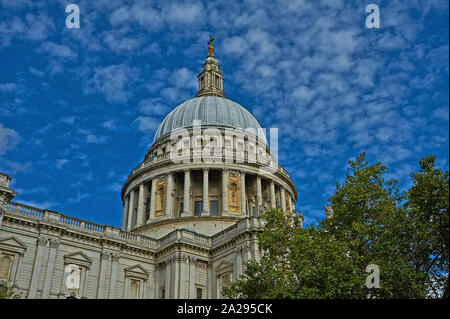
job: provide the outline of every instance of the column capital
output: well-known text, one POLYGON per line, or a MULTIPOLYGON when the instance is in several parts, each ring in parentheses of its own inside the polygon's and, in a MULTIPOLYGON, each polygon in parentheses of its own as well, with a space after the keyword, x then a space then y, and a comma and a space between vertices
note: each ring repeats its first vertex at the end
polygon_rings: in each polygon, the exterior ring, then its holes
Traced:
POLYGON ((38 238, 37 242, 39 246, 47 246, 47 244, 49 240, 47 238, 41 237, 42 238, 38 238))
POLYGON ((119 253, 113 253, 112 255, 111 253, 111 258, 113 262, 118 262, 121 256, 119 253))
POLYGON ((49 247, 52 248, 56 248, 58 247, 60 242, 59 241, 58 239, 50 239, 48 240, 49 244, 49 247))

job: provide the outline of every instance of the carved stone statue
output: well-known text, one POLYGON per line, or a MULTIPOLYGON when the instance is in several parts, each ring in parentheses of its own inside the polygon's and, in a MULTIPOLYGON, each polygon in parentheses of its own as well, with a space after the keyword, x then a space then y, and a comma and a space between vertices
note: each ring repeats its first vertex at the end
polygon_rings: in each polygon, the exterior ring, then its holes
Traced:
POLYGON ((212 45, 212 41, 213 42, 215 38, 212 36, 210 36, 208 43, 208 56, 214 57, 214 46, 212 45))

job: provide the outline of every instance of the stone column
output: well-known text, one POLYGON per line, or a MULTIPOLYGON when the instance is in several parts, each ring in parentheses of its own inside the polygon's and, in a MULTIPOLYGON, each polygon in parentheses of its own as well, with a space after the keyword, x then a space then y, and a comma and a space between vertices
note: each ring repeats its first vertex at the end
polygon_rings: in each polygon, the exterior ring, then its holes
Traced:
POLYGON ((133 225, 132 226, 134 212, 135 198, 135 193, 134 189, 130 191, 130 200, 129 204, 128 217, 127 230, 129 231, 132 229, 133 225))
POLYGON ((150 208, 149 217, 147 222, 151 222, 149 221, 154 218, 155 212, 155 205, 156 187, 156 178, 153 178, 152 181, 151 187, 150 208))
POLYGON ((170 172, 167 176, 166 190, 165 207, 165 212, 167 217, 175 217, 175 213, 172 204, 172 194, 173 174, 171 173, 170 172))
POLYGON ((211 264, 208 264, 207 271, 207 298, 210 299, 214 298, 215 286, 215 279, 213 270, 211 264))
POLYGON ((210 207, 209 206, 209 173, 208 168, 204 168, 203 171, 203 210, 202 215, 204 216, 208 216, 210 207))
POLYGON ((145 188, 146 188, 144 183, 141 183, 139 187, 138 207, 137 212, 136 227, 138 227, 144 224, 145 222, 145 204, 146 192, 145 188))
POLYGON ((176 253, 174 260, 175 265, 174 266, 174 287, 173 292, 174 290, 173 297, 175 299, 179 299, 180 297, 180 269, 181 257, 179 253, 176 253))
POLYGON ((257 214, 259 214, 263 206, 262 205, 262 187, 261 176, 258 175, 256 179, 257 197, 257 201, 256 206, 257 214))
POLYGON ((254 237, 253 243, 254 247, 253 250, 254 248, 254 258, 258 263, 260 260, 260 252, 259 248, 258 239, 256 235, 257 234, 253 235, 254 237))
POLYGON ((246 189, 245 178, 245 174, 242 170, 240 175, 241 185, 241 215, 245 216, 246 214, 246 189))
POLYGON ((170 290, 171 272, 171 259, 167 257, 166 261, 165 286, 165 299, 171 299, 171 294, 170 296, 171 288, 170 290))
POLYGON ((237 280, 242 273, 242 247, 237 247, 235 250, 235 257, 236 257, 235 261, 236 265, 235 280, 237 280))
POLYGON ((228 216, 228 171, 224 169, 223 171, 222 169, 222 216, 228 216))
POLYGON ((282 186, 281 189, 280 193, 281 199, 282 211, 285 212, 286 212, 286 205, 285 194, 285 190, 282 186))
POLYGON ((187 282, 189 288, 189 286, 190 278, 189 270, 190 272, 189 265, 189 260, 187 256, 186 255, 182 255, 180 259, 180 268, 179 283, 180 281, 179 288, 179 299, 188 299, 189 297, 189 289, 188 287, 186 290, 186 284, 187 282))
POLYGON ((106 283, 106 270, 111 253, 106 252, 102 252, 101 255, 101 259, 100 272, 98 286, 97 295, 97 299, 103 299, 104 297, 104 291, 106 283))
POLYGON ((195 270, 196 258, 194 257, 189 257, 188 264, 189 262, 189 298, 192 299, 196 299, 195 279, 195 270))
POLYGON ((184 200, 183 207, 183 215, 185 216, 189 216, 187 215, 193 216, 194 214, 194 210, 191 211, 190 208, 190 172, 189 170, 185 170, 184 173, 184 197, 183 202, 184 200))
POLYGON ((57 252, 57 248, 59 244, 58 240, 51 239, 53 240, 49 240, 49 242, 50 248, 46 274, 45 276, 44 285, 42 293, 41 299, 48 299, 51 287, 56 256, 57 252))
POLYGON ((127 229, 128 216, 129 202, 129 195, 126 195, 123 209, 122 224, 122 230, 126 231, 127 229))
POLYGON ((114 296, 117 278, 116 279, 117 275, 118 263, 120 256, 119 254, 114 254, 111 256, 112 260, 112 264, 110 281, 109 294, 108 298, 110 299, 114 299, 115 298, 114 296))
POLYGON ((271 181, 270 184, 270 192, 271 204, 271 208, 274 209, 276 208, 276 204, 275 191, 275 186, 273 181, 271 181))
POLYGON ((290 196, 289 197, 290 205, 291 209, 291 213, 293 210, 295 214, 296 209, 295 211, 295 206, 292 198, 294 197, 290 196))
POLYGON ((36 256, 34 262, 33 270, 31 280, 28 296, 28 299, 32 299, 36 298, 36 294, 38 286, 40 273, 41 273, 42 257, 45 248, 48 240, 44 238, 38 238, 37 243, 37 247, 36 256))

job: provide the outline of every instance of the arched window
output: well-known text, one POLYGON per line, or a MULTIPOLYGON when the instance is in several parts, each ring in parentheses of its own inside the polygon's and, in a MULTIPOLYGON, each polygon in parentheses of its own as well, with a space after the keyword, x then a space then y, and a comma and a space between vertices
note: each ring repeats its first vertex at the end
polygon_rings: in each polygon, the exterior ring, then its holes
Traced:
POLYGON ((5 254, 0 260, 0 278, 9 279, 10 267, 11 269, 12 264, 12 260, 11 256, 6 256, 5 254))

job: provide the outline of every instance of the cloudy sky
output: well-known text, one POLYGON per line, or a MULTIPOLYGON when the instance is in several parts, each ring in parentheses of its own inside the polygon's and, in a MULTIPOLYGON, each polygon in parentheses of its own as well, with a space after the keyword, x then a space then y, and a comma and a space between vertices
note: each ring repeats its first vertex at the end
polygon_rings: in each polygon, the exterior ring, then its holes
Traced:
POLYGON ((159 124, 171 109, 195 95, 197 88, 196 76, 206 55, 209 35, 215 35, 215 51, 225 77, 224 88, 226 95, 252 112, 264 128, 279 128, 279 163, 289 171, 298 189, 297 209, 301 209, 309 224, 324 216, 323 208, 335 189, 335 183, 343 181, 347 161, 364 150, 370 162, 380 161, 389 167, 389 174, 398 178, 402 189, 409 188, 409 173, 418 168, 418 160, 424 155, 435 154, 441 167, 449 169, 449 53, 448 0, 360 1, 319 0, 249 1, 214 0, 202 2, 85 0, 61 1, 0 0, 0 170, 14 177, 12 186, 18 193, 16 201, 104 224, 120 226, 121 210, 120 187, 132 169, 142 160, 159 124), (371 3, 379 5, 381 18, 380 29, 365 28, 365 7, 371 3), (67 29, 65 8, 70 3, 78 4, 81 12, 81 29, 67 29))

